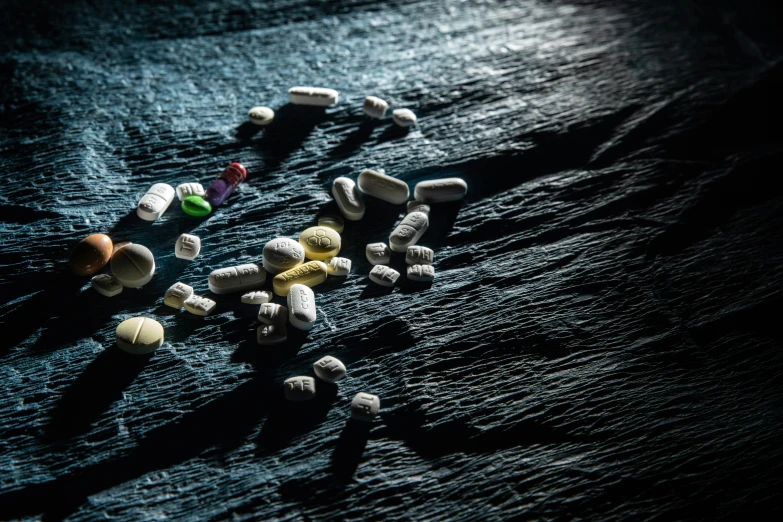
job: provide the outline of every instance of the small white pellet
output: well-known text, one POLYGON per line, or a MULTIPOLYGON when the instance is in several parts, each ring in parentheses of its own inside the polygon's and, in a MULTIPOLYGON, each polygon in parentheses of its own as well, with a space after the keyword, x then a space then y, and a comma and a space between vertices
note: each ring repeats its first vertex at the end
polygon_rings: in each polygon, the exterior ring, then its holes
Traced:
POLYGON ((192 295, 183 303, 184 307, 187 311, 196 315, 206 316, 212 313, 216 307, 216 302, 208 298, 196 295, 192 295))
POLYGON ((407 267, 407 277, 409 280, 421 282, 432 282, 435 277, 435 268, 431 265, 423 265, 415 264, 407 267))
POLYGON ((413 125, 416 123, 417 119, 416 115, 409 109, 397 109, 393 111, 392 116, 393 122, 399 126, 404 127, 408 127, 413 125))
POLYGON ((122 292, 123 287, 118 280, 111 275, 106 273, 95 275, 91 280, 91 287, 103 296, 112 297, 122 292))
POLYGON ((380 409, 380 400, 378 396, 367 393, 361 392, 353 398, 351 405, 351 418, 358 420, 368 422, 372 421, 377 415, 380 409))
POLYGON ((270 302, 273 297, 271 292, 267 291, 255 291, 244 294, 241 298, 241 302, 247 304, 256 304, 258 305, 270 302))
POLYGON ((345 258, 341 257, 333 257, 327 264, 327 274, 335 276, 346 276, 350 274, 352 264, 350 259, 345 258))
POLYGON ((285 323, 281 324, 266 324, 262 325, 257 328, 257 343, 262 346, 269 345, 274 345, 282 343, 287 340, 287 329, 285 323))
POLYGON ((312 377, 306 376, 297 376, 287 379, 284 383, 284 393, 287 400, 294 401, 304 401, 309 400, 315 397, 316 390, 315 387, 315 381, 312 377))
POLYGON ((364 114, 372 118, 379 119, 384 116, 388 108, 388 103, 380 98, 373 96, 366 96, 362 108, 364 114))
POLYGON ((391 251, 385 243, 379 242, 366 245, 366 257, 369 262, 374 265, 379 265, 387 264, 391 258, 391 251))
POLYGON ((339 98, 339 94, 336 90, 325 88, 296 86, 289 89, 289 98, 291 103, 302 105, 321 106, 323 107, 333 105, 337 103, 339 98))
POLYGON ((176 189, 177 196, 180 201, 184 200, 185 198, 193 195, 202 197, 205 195, 205 191, 202 185, 198 183, 187 183, 178 185, 176 189))
POLYGON ((258 106, 250 109, 248 113, 249 120, 254 124, 260 126, 265 126, 269 124, 273 121, 274 117, 274 111, 268 107, 262 106, 258 106))
POLYGON ((285 324, 288 319, 288 310, 285 306, 275 303, 265 303, 260 306, 258 315, 257 317, 260 322, 267 324, 285 324))
POLYGON ((174 188, 167 184, 163 183, 157 183, 151 187, 138 203, 137 211, 137 215, 141 218, 148 221, 154 221, 160 218, 165 212, 173 200, 175 193, 174 188))
POLYGON ((400 275, 397 271, 385 265, 375 265, 369 274, 369 278, 374 282, 382 286, 389 287, 393 287, 400 275))
POLYGON ((181 309, 186 301, 195 293, 191 286, 178 282, 177 282, 168 289, 164 295, 164 304, 176 309, 181 309))
POLYGON ((199 237, 189 234, 181 234, 177 240, 175 246, 175 256, 180 259, 193 260, 197 257, 200 252, 201 243, 199 237))
POLYGON ((289 238, 275 238, 265 244, 262 253, 262 264, 267 271, 273 274, 284 272, 302 264, 305 258, 305 253, 304 249, 299 242, 289 238))
POLYGON ((466 195, 468 187, 466 182, 460 178, 444 178, 442 179, 430 180, 417 183, 414 189, 414 196, 415 200, 420 200, 424 202, 431 202, 435 203, 453 201, 462 199, 466 195))
POLYGON ((383 173, 368 169, 361 172, 357 180, 359 189, 364 193, 392 204, 400 204, 404 203, 408 200, 410 193, 408 186, 404 181, 394 178, 383 173))
POLYGON ((329 383, 334 383, 339 380, 343 379, 346 375, 346 366, 338 359, 331 356, 325 356, 314 363, 313 366, 314 372, 318 378, 329 383))
POLYGON ((411 213, 417 211, 429 215, 431 208, 428 204, 418 200, 412 200, 407 203, 406 209, 407 213, 411 213))
POLYGON ((416 211, 406 215, 400 223, 391 234, 389 238, 389 245, 392 251, 399 252, 405 252, 409 246, 415 245, 417 242, 427 230, 429 223, 428 217, 425 213, 416 211))
POLYGON ((406 253, 406 263, 409 265, 430 265, 433 263, 434 253, 430 248, 416 245, 417 246, 408 246, 406 253))
POLYGON ((311 330, 317 318, 316 306, 314 294, 310 287, 300 284, 295 284, 290 288, 287 299, 288 309, 288 319, 293 326, 301 330, 311 330))
POLYGON ((209 289, 216 294, 222 294, 242 291, 254 289, 263 285, 266 279, 266 270, 256 264, 246 264, 215 270, 209 274, 208 281, 209 289))
POLYGON ((351 179, 344 177, 339 177, 334 180, 332 190, 332 194, 340 210, 346 219, 354 221, 360 220, 364 216, 365 210, 365 205, 361 195, 356 185, 351 179))

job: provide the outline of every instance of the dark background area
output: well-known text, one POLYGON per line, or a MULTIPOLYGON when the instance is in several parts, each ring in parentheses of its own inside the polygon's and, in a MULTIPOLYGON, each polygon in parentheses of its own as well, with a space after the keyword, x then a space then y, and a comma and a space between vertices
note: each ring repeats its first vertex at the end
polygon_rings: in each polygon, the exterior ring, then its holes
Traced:
POLYGON ((779 513, 783 479, 781 311, 782 203, 779 181, 783 156, 783 48, 779 8, 760 2, 559 1, 223 2, 37 2, 3 2, 0 18, 0 520, 141 520, 611 520, 732 519, 755 512, 779 513), (292 331, 287 346, 263 349, 255 343, 256 307, 239 304, 239 295, 211 296, 205 277, 214 268, 259 261, 263 244, 277 235, 294 236, 334 208, 329 192, 334 177, 379 167, 408 182, 460 175, 471 187, 465 201, 434 206, 424 244, 436 250, 437 279, 430 287, 403 282, 391 292, 369 283, 364 244, 387 239, 403 208, 369 199, 365 219, 345 226, 342 255, 353 259, 353 274, 315 287, 320 319, 310 333, 292 331), (65 271, 68 251, 77 240, 95 232, 147 245, 157 257, 157 274, 147 286, 106 299, 65 271), (134 206, 151 184, 199 181, 206 186, 233 159, 248 166, 248 181, 209 218, 188 218, 176 204, 155 224, 137 219, 134 206), (346 362, 349 377, 335 386, 319 385, 316 401, 286 404, 279 387, 287 376, 312 373, 311 363, 327 353, 346 362), (129 357, 113 346, 117 323, 135 315, 153 316, 166 327, 166 344, 150 357, 129 357), (163 292, 177 280, 218 301, 217 314, 202 318, 162 306, 163 292), (366 94, 415 111, 420 123, 408 132, 363 118, 360 107, 366 94), (340 105, 324 110, 287 105, 287 88, 296 85, 326 86, 341 91, 340 105), (370 427, 349 421, 349 400, 360 390, 381 396, 382 414, 370 427), (195 263, 174 258, 173 242, 184 231, 200 236, 204 248, 195 263), (248 125, 246 113, 255 104, 274 108, 278 119, 264 131, 248 125))

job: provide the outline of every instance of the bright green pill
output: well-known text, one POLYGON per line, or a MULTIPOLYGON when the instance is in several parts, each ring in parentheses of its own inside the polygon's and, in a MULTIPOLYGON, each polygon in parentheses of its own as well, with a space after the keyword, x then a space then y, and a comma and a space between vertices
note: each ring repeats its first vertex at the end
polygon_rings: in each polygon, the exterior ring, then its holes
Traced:
POLYGON ((212 208, 210 204, 200 196, 192 195, 185 198, 182 202, 181 207, 184 212, 189 215, 199 217, 206 216, 211 212, 212 208))

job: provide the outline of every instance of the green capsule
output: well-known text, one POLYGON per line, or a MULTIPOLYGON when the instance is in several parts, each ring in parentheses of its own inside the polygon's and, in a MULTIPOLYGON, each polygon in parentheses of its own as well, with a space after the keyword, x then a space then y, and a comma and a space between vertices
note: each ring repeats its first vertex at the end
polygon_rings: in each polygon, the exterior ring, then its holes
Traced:
POLYGON ((181 207, 184 212, 189 215, 199 217, 206 216, 211 212, 212 208, 210 204, 200 196, 192 195, 185 198, 182 202, 181 207))

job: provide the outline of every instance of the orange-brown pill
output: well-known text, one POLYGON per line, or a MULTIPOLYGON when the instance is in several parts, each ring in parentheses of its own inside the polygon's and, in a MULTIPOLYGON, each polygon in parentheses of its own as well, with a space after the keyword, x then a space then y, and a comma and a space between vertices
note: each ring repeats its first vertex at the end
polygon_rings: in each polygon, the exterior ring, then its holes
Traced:
POLYGON ((80 241, 74 248, 71 253, 69 263, 71 271, 78 276, 83 276, 92 275, 99 271, 110 261, 113 250, 113 244, 111 239, 107 235, 101 234, 93 234, 80 241))

